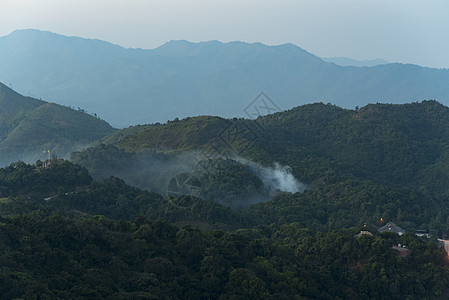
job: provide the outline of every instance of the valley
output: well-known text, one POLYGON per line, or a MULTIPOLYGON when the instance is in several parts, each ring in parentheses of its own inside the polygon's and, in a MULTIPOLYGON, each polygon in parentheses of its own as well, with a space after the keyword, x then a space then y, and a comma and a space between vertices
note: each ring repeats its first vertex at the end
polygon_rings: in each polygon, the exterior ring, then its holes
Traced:
MULTIPOLYGON (((25 96, 0 83, 0 273, 0 299, 32 298, 36 295, 50 299, 96 298, 129 299, 403 299, 411 298, 444 299, 449 293, 449 261, 445 238, 449 233, 449 167, 449 107, 435 99, 400 104, 384 103, 368 104, 350 108, 322 102, 290 106, 284 111, 264 93, 258 94, 272 106, 266 113, 260 113, 256 98, 241 110, 246 117, 239 117, 230 109, 230 116, 206 114, 206 110, 160 122, 149 122, 118 129, 114 128, 96 114, 25 96), (401 234, 383 232, 382 227, 393 222, 402 229, 401 234)), ((272 48, 263 45, 173 42, 153 50, 152 55, 168 55, 182 62, 184 56, 209 55, 207 48, 223 49, 225 57, 229 47, 244 49, 259 47, 261 51, 283 51, 283 55, 299 52, 309 58, 313 56, 289 45, 272 48)), ((75 39, 81 51, 86 44, 96 43, 96 47, 111 47, 110 55, 119 60, 125 49, 101 42, 75 39)), ((121 117, 128 119, 133 110, 121 108, 121 117)), ((399 66, 425 72, 435 72, 414 66, 399 66)), ((394 68, 398 66, 386 64, 375 68, 394 68)), ((127 103, 144 112, 146 107, 127 103)), ((314 61, 330 67, 315 56, 314 61)), ((67 40, 59 37, 62 46, 67 40)), ((144 117, 152 120, 151 112, 144 117)))

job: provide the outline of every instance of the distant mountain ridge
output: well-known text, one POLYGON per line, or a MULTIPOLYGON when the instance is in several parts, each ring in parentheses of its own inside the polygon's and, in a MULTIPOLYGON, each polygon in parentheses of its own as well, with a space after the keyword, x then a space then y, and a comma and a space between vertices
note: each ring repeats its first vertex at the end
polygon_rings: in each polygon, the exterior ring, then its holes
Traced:
POLYGON ((0 82, 0 165, 6 165, 14 161, 20 160, 34 163, 38 159, 46 159, 48 154, 43 153, 48 150, 59 157, 65 157, 73 151, 115 131, 109 124, 85 113, 52 103, 22 96, 0 82))
POLYGON ((383 59, 378 58, 374 59, 366 60, 357 60, 345 57, 330 57, 326 58, 322 57, 323 60, 327 62, 335 63, 336 65, 345 66, 366 67, 371 67, 379 65, 389 64, 389 62, 383 59))
POLYGON ((103 41, 64 36, 35 30, 17 30, 7 36, 0 37, 0 80, 8 84, 23 94, 75 107, 81 107, 91 113, 96 113, 116 126, 124 126, 162 122, 179 117, 202 115, 215 115, 225 117, 245 116, 244 108, 263 90, 281 109, 288 109, 299 105, 320 101, 350 108, 378 102, 400 103, 430 99, 435 99, 445 104, 449 104, 449 70, 425 68, 415 65, 389 64, 363 68, 345 67, 326 62, 312 54, 292 44, 269 46, 258 43, 229 42, 223 43, 216 41, 193 43, 186 41, 172 41, 152 50, 126 49, 103 41))

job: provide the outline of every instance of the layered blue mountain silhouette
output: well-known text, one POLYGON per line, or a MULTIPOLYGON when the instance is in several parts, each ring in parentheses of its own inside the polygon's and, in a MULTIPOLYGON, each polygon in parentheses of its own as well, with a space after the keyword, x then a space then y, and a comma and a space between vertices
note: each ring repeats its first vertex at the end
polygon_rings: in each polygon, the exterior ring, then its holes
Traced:
POLYGON ((263 90, 280 108, 285 109, 311 102, 328 102, 344 107, 352 107, 379 102, 400 103, 433 99, 449 105, 449 70, 426 68, 414 65, 396 63, 366 67, 341 66, 327 62, 292 44, 269 46, 258 43, 229 42, 223 43, 216 41, 193 43, 186 41, 172 41, 152 50, 126 49, 103 41, 64 36, 36 30, 19 30, 0 38, 0 80, 22 94, 84 109, 91 113, 96 113, 115 126, 122 126, 165 121, 173 118, 207 114, 226 117, 243 116, 245 107, 263 90))

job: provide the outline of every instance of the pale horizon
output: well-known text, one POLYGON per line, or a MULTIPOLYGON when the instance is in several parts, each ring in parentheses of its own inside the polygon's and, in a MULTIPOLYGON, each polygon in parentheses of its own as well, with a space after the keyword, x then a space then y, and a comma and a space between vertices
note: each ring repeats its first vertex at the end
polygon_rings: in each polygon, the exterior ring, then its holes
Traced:
POLYGON ((449 39, 447 38, 449 29, 449 2, 441 0, 422 1, 418 0, 403 1, 369 0, 361 2, 356 0, 333 1, 329 0, 301 1, 281 0, 276 2, 264 0, 230 1, 223 2, 206 0, 192 0, 180 1, 172 0, 134 1, 104 0, 91 1, 83 0, 75 1, 69 0, 57 3, 50 0, 3 0, 0 6, 0 36, 5 36, 17 29, 36 29, 53 32, 62 35, 98 39, 127 48, 153 49, 171 40, 187 40, 193 42, 216 40, 223 42, 239 41, 251 43, 258 42, 268 45, 276 45, 290 43, 298 46, 320 57, 346 57, 358 60, 382 59, 392 62, 409 63, 427 67, 440 68, 449 68, 449 39))

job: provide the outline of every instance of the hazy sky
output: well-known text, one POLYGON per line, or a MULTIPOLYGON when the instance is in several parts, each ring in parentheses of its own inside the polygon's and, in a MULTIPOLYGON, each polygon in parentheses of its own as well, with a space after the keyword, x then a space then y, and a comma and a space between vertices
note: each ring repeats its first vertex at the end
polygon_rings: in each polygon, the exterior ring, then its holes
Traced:
POLYGON ((240 0, 33 0, 0 0, 0 37, 20 28, 33 28, 55 32, 61 34, 101 39, 127 47, 154 48, 170 40, 184 39, 196 42, 208 40, 259 42, 271 44, 293 43, 319 56, 326 57, 343 56, 359 59, 382 58, 392 62, 396 61, 434 67, 449 68, 449 0, 240 0))

